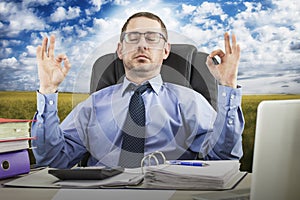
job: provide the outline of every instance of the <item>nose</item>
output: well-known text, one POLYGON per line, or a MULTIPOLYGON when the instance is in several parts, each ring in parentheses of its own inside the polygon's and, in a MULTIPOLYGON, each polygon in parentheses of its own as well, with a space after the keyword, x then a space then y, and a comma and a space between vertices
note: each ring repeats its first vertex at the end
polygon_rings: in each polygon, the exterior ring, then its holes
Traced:
POLYGON ((141 35, 140 39, 137 45, 138 45, 138 49, 139 48, 147 49, 148 48, 148 44, 146 40, 144 35, 141 35))

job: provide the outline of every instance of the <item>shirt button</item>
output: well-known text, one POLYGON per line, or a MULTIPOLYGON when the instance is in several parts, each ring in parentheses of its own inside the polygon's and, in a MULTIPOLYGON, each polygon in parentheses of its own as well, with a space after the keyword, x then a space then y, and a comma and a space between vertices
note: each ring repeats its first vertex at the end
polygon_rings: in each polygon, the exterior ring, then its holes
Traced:
POLYGON ((230 98, 233 99, 235 98, 235 95, 232 94, 230 98))
POLYGON ((50 105, 53 105, 54 103, 53 99, 52 101, 51 99, 49 102, 50 105))
POLYGON ((228 122, 231 126, 233 124, 233 120, 231 119, 229 119, 228 122))
POLYGON ((224 97, 226 97, 226 92, 223 92, 222 95, 224 97))

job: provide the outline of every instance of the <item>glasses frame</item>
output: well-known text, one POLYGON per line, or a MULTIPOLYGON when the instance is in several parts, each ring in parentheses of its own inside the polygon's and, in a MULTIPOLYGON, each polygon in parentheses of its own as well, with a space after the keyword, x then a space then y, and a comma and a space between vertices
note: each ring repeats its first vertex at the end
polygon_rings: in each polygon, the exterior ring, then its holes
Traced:
POLYGON ((142 33, 143 32, 134 31, 132 32, 123 32, 121 35, 121 39, 122 37, 121 41, 124 41, 129 44, 138 44, 140 42, 141 36, 142 35, 144 35, 145 41, 149 44, 158 44, 161 40, 162 38, 166 43, 167 41, 166 37, 162 34, 163 33, 153 31, 149 31, 142 33), (152 42, 147 38, 147 34, 158 34, 159 36, 159 40, 156 42, 152 42), (137 40, 133 42, 131 40, 131 42, 126 39, 126 35, 128 35, 129 34, 138 34, 139 36, 138 40, 137 40))

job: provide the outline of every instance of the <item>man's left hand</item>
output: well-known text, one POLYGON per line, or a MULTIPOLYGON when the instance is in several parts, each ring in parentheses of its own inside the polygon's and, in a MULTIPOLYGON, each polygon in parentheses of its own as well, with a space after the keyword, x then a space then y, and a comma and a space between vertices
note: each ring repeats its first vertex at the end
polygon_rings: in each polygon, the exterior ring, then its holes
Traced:
POLYGON ((212 74, 219 82, 222 85, 234 88, 237 88, 237 80, 238 68, 240 57, 240 47, 236 42, 236 37, 233 33, 232 36, 232 45, 230 45, 230 37, 228 33, 224 33, 225 49, 225 53, 220 49, 213 51, 207 58, 207 59, 206 63, 209 69, 212 74), (220 64, 216 65, 214 63, 212 59, 214 56, 218 56, 221 60, 220 64))

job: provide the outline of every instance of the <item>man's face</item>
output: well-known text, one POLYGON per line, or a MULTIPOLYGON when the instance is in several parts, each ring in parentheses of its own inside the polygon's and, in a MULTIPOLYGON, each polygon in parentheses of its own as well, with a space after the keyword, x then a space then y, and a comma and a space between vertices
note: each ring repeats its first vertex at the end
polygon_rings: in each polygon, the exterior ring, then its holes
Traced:
POLYGON ((139 76, 154 76, 160 73, 160 70, 163 60, 167 58, 169 54, 170 49, 170 45, 165 40, 165 35, 162 29, 160 24, 155 20, 150 19, 143 17, 131 19, 127 27, 127 29, 123 35, 123 39, 118 45, 118 50, 117 50, 119 58, 123 61, 125 68, 125 73, 134 73, 139 76))

